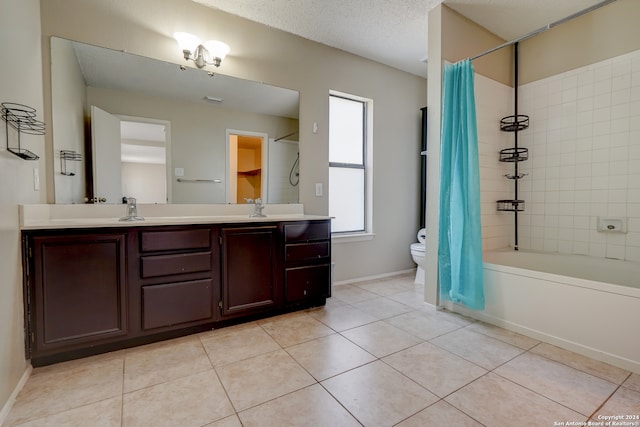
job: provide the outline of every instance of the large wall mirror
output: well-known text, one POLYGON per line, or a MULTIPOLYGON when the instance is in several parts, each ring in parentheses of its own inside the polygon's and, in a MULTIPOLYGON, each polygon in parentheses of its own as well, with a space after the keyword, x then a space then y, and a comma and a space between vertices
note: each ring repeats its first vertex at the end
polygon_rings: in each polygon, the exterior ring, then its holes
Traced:
POLYGON ((55 203, 122 203, 122 197, 135 197, 142 203, 249 203, 259 197, 269 203, 297 203, 299 170, 298 129, 299 95, 297 91, 245 80, 64 39, 51 37, 52 126, 53 130, 55 203))

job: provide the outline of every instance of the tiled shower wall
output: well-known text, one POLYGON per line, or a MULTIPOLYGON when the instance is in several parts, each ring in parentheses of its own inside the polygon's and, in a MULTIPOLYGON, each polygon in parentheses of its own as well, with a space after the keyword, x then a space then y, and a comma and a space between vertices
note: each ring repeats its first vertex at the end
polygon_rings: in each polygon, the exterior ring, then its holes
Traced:
POLYGON ((512 135, 499 131, 499 123, 501 118, 512 114, 513 108, 513 89, 506 85, 502 84, 478 74, 475 74, 475 88, 476 110, 479 146, 481 220, 482 224, 483 250, 490 250, 508 247, 512 240, 513 224, 513 215, 496 211, 496 200, 513 198, 512 181, 505 179, 504 174, 511 173, 511 165, 498 162, 499 151, 512 145, 512 135))
MULTIPOLYGON (((640 51, 631 53, 524 85, 519 88, 519 113, 530 115, 530 127, 519 134, 519 145, 529 148, 529 160, 521 163, 520 170, 529 174, 520 181, 520 198, 525 200, 526 212, 519 214, 519 248, 539 251, 567 253, 640 261, 640 51), (598 217, 623 217, 627 224, 627 234, 597 231, 598 217)), ((502 239, 502 232, 497 239, 490 230, 494 222, 502 224, 500 217, 510 214, 489 215, 490 208, 488 201, 484 207, 487 211, 483 218, 483 230, 493 249, 502 239)), ((483 201, 491 192, 494 202, 499 198, 514 198, 498 196, 502 189, 494 179, 483 176, 483 193, 483 201)), ((489 96, 495 110, 503 109, 503 90, 489 96)), ((481 107, 484 101, 480 98, 477 102, 479 124, 485 120, 481 107)), ((511 146, 513 135, 509 141, 505 146, 511 146)), ((490 156, 498 157, 496 149, 490 156)), ((507 109, 507 116, 513 109, 507 109)))

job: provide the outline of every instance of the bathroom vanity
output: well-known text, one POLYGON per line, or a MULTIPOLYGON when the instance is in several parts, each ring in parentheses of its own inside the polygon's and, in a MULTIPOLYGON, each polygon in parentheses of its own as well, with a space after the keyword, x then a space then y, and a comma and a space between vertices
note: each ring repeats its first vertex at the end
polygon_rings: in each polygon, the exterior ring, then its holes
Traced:
POLYGON ((27 355, 35 366, 169 338, 296 309, 323 305, 330 294, 331 273, 330 222, 328 218, 297 214, 251 219, 246 215, 152 218, 145 222, 126 223, 98 218, 90 219, 26 221, 22 231, 27 355))

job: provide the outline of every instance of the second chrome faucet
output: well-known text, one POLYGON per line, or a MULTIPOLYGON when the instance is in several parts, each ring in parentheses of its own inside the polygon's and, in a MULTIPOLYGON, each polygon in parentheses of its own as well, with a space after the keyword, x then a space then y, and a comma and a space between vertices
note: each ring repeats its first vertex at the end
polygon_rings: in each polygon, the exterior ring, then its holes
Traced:
POLYGON ((249 216, 252 217, 265 217, 267 216, 263 213, 264 205, 261 198, 257 198, 254 202, 254 212, 249 216))

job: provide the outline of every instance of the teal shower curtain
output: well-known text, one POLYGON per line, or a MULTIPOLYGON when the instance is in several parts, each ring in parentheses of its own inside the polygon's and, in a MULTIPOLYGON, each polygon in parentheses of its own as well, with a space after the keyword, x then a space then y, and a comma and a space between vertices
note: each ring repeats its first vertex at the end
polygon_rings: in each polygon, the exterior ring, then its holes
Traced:
POLYGON ((482 254, 477 126, 474 93, 474 70, 470 60, 466 60, 446 66, 444 70, 442 117, 441 141, 440 198, 438 266, 440 298, 462 304, 474 310, 484 310, 482 254))

